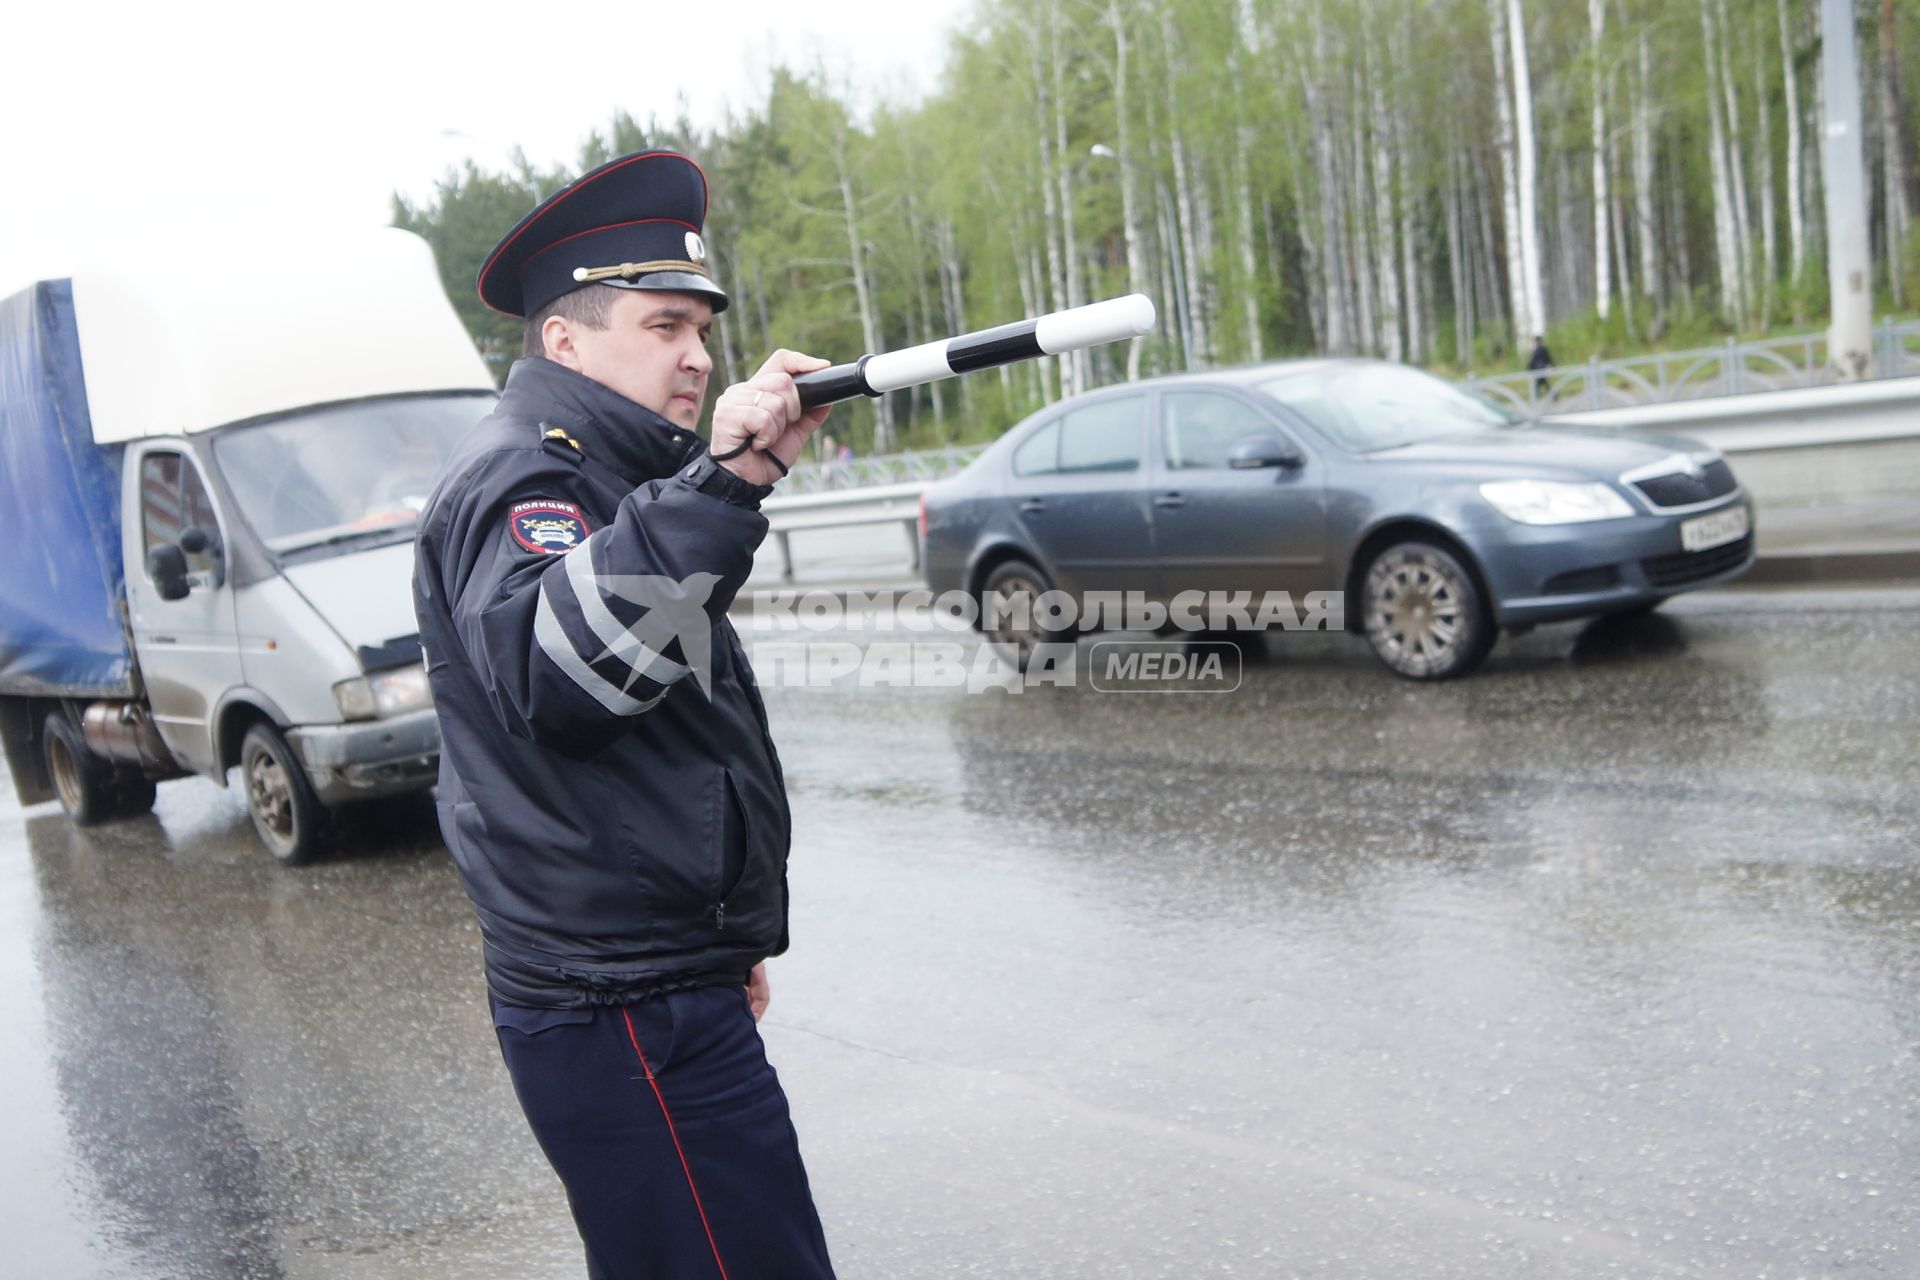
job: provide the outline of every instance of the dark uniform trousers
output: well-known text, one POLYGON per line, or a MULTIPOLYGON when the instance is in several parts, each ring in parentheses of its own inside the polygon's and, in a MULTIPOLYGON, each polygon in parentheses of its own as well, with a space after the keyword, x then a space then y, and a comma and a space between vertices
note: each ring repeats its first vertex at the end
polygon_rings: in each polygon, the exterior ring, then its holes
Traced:
POLYGON ((832 1272, 783 1090, 769 1064, 743 988, 705 985, 628 1004, 569 1010, 531 1009, 494 1002, 496 1033, 518 1097, 535 1135, 565 1185, 593 1280, 831 1280, 832 1272))

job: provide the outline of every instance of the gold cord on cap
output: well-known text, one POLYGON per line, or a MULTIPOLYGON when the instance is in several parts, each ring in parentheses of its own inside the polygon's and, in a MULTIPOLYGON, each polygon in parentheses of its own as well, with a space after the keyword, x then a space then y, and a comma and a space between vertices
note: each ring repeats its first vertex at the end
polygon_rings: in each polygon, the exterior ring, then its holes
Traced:
POLYGON ((710 273, 703 265, 685 260, 656 260, 642 263, 623 263, 618 265, 592 268, 580 267, 573 270, 572 277, 578 283, 596 282, 616 278, 633 279, 641 275, 664 271, 676 271, 687 272, 710 278, 710 273))

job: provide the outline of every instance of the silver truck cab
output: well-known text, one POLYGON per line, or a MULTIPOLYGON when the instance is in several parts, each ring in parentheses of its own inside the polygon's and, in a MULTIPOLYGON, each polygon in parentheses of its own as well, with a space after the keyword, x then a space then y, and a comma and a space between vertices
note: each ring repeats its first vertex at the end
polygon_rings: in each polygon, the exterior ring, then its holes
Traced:
POLYGON ((152 780, 191 773, 242 786, 259 837, 281 862, 303 862, 325 847, 334 805, 434 785, 440 743, 411 604, 412 543, 418 514, 455 440, 490 411, 495 382, 447 300, 427 245, 406 231, 372 229, 301 249, 302 270, 265 279, 167 279, 142 262, 135 268, 73 275, 72 293, 94 442, 121 453, 118 519, 125 627, 133 655, 135 696, 61 705, 43 730, 50 788, 79 820, 108 815, 116 797, 152 802, 152 780))

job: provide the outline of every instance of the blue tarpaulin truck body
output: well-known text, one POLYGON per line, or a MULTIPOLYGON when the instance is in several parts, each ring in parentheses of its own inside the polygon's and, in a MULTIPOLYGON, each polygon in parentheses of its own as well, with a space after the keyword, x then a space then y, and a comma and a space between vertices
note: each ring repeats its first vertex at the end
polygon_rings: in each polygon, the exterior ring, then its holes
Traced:
POLYGON ((9 517, 7 568, 0 576, 0 694, 86 698, 134 696, 136 672, 125 619, 120 520, 120 468, 124 447, 94 443, 70 282, 57 280, 39 283, 0 302, 0 507, 9 517))

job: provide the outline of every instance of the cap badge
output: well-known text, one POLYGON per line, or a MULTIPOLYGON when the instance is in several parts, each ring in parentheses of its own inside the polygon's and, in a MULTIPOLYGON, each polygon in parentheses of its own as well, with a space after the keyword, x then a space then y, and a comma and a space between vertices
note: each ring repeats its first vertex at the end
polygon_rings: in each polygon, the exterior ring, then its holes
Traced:
POLYGON ((684 238, 689 259, 696 264, 703 263, 707 254, 706 247, 702 238, 698 233, 689 231, 684 238))

